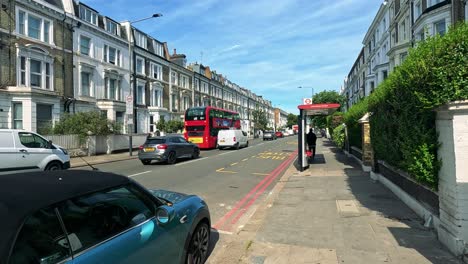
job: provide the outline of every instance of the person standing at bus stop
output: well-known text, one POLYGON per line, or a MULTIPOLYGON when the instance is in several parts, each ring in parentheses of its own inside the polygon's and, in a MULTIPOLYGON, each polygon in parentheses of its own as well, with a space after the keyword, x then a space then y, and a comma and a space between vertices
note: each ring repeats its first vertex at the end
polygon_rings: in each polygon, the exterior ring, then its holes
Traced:
POLYGON ((314 159, 316 150, 316 143, 317 137, 313 131, 312 127, 311 129, 310 127, 309 133, 307 135, 307 142, 309 149, 312 153, 312 159, 314 159))

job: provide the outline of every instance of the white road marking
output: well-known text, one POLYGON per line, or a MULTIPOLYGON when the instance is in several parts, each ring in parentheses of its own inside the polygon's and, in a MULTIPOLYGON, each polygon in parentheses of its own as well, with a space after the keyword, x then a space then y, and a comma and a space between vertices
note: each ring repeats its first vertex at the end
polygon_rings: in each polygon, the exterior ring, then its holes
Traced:
POLYGON ((204 158, 199 158, 194 160, 188 161, 181 163, 176 164, 175 166, 180 166, 191 163, 200 161, 209 158, 207 157, 202 157, 204 158))
POLYGON ((130 175, 127 177, 132 177, 144 174, 151 172, 153 171, 145 171, 143 172, 142 172, 130 175))
POLYGON ((223 153, 218 155, 218 156, 222 156, 223 155, 235 153, 235 151, 227 151, 229 152, 225 152, 223 153))
POLYGON ((213 229, 214 232, 218 232, 218 233, 227 235, 231 235, 234 233, 231 232, 220 230, 213 229))

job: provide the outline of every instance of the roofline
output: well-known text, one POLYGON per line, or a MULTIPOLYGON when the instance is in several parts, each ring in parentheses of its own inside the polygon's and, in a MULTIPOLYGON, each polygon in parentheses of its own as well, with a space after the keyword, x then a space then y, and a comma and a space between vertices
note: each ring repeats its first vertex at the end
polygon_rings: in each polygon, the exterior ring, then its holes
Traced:
POLYGON ((374 28, 376 26, 377 22, 381 18, 383 13, 386 8, 385 7, 389 4, 385 5, 382 3, 370 26, 369 27, 363 40, 363 44, 365 45, 366 40, 370 37, 370 33, 374 28))

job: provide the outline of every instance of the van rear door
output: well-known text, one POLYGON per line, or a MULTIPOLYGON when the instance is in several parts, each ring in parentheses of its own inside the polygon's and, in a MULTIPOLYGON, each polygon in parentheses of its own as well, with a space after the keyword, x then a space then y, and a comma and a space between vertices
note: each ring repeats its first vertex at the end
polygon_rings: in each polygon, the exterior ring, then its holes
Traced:
POLYGON ((15 147, 15 143, 14 132, 10 131, 0 131, 0 173, 9 172, 13 172, 14 170, 18 170, 22 167, 21 162, 21 154, 15 147))

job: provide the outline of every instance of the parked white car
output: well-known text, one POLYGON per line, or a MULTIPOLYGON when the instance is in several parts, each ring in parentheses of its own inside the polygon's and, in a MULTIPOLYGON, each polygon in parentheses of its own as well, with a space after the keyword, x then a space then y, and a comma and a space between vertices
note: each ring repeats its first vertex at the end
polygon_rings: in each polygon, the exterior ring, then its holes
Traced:
POLYGON ((42 170, 60 170, 70 168, 70 158, 66 149, 54 144, 38 134, 24 130, 4 129, 0 129, 0 174, 9 173, 15 171, 42 170))
POLYGON ((241 147, 247 147, 249 143, 247 133, 241 130, 235 129, 237 130, 221 130, 218 132, 217 141, 218 148, 221 149, 227 147, 232 147, 238 149, 241 147))

